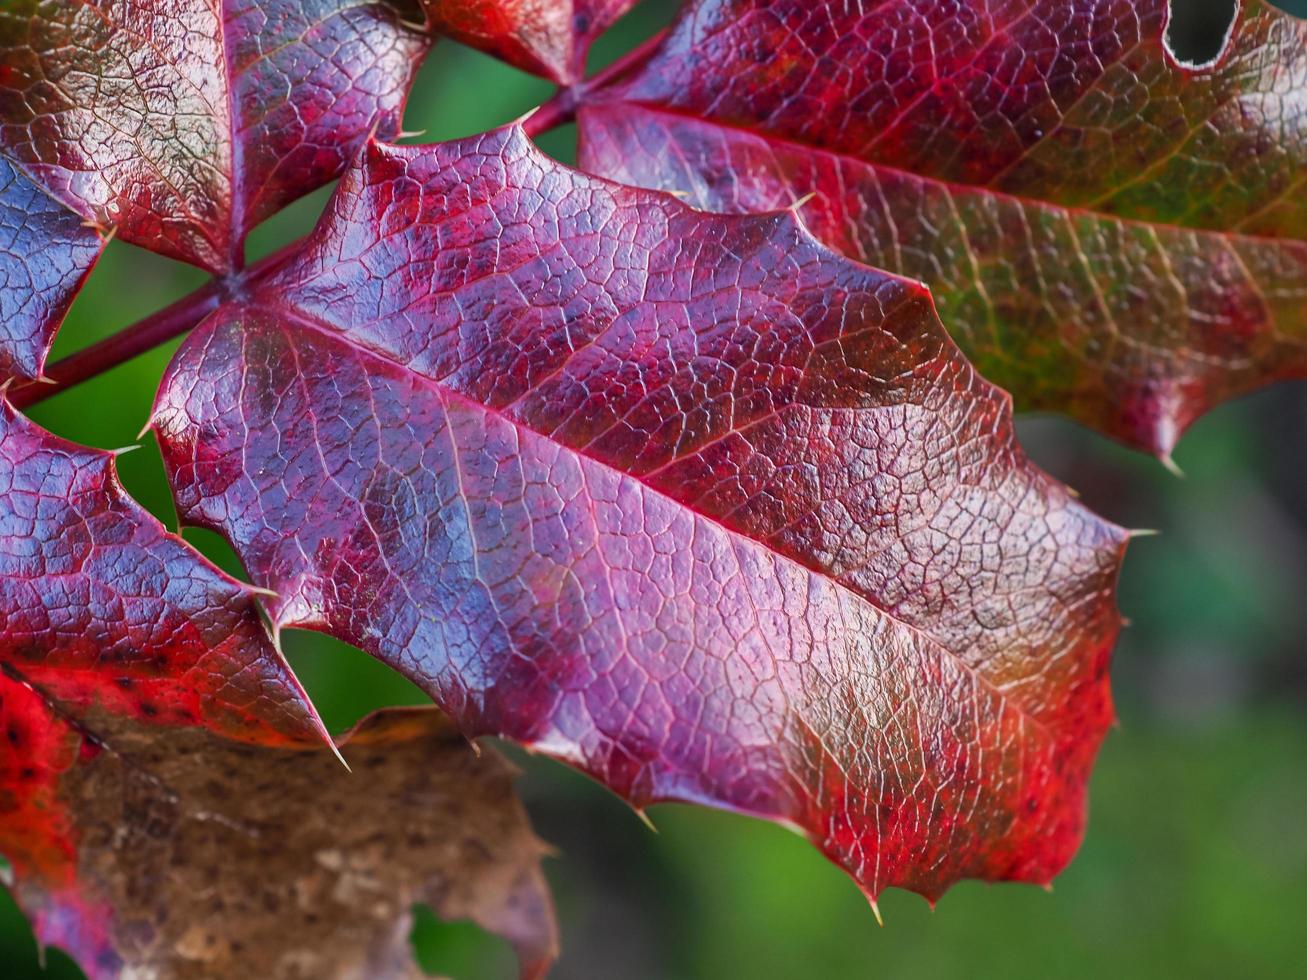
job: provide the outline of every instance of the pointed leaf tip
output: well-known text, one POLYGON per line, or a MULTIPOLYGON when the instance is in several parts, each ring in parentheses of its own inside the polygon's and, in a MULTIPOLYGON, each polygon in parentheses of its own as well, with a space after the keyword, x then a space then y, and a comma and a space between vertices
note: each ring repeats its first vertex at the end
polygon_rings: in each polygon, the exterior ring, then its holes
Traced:
POLYGON ((466 733, 504 736, 578 766, 630 801, 686 800, 792 824, 872 892, 897 884, 934 897, 961 875, 1008 879, 1014 866, 1041 880, 1067 862, 1079 839, 1084 785, 1109 714, 1102 650, 1118 626, 1112 598, 1121 538, 1017 452, 1007 396, 979 379, 949 339, 924 291, 839 255, 802 233, 786 208, 751 217, 715 215, 562 167, 511 127, 422 148, 377 144, 346 178, 305 247, 247 300, 215 313, 179 349, 159 394, 170 421, 160 428, 165 465, 178 495, 229 539, 254 579, 283 596, 273 624, 319 628, 394 665, 453 714, 466 733), (901 687, 917 691, 905 727, 949 751, 868 742, 901 687), (933 502, 892 492, 894 466, 930 472, 933 502), (768 678, 742 711, 725 708, 744 677, 768 678), (956 786, 922 817, 913 785, 956 786), (638 710, 602 692, 637 680, 646 694, 638 710), (911 557, 953 541, 922 582, 911 557), (935 831, 967 843, 940 857, 929 846, 935 831), (1016 661, 1033 681, 1017 689, 1003 679, 1016 661), (206 366, 217 362, 229 383, 213 387, 206 366), (1040 617, 1011 616, 1014 603, 1041 609, 1040 617), (981 554, 998 556, 998 570, 976 566, 981 554), (469 317, 485 327, 470 344, 469 317), (460 208, 470 190, 482 206, 460 208))
POLYGON ((932 286, 954 338, 988 379, 1012 391, 1024 409, 1061 411, 1138 449, 1166 457, 1185 428, 1207 409, 1280 379, 1307 377, 1307 306, 1298 299, 1307 276, 1307 194, 1300 193, 1307 166, 1307 121, 1296 94, 1307 89, 1307 23, 1266 2, 1240 4, 1221 58, 1198 71, 1173 62, 1165 39, 1169 0, 1116 3, 1040 0, 1041 17, 1028 17, 1029 5, 977 0, 947 3, 824 3, 816 17, 812 0, 689 0, 658 50, 580 111, 580 161, 585 169, 625 183, 654 188, 693 187, 693 203, 708 210, 752 213, 776 209, 816 189, 828 205, 804 213, 816 237, 853 258, 932 286), (919 37, 949 37, 947 50, 919 43, 919 37), (1257 112, 1230 112, 1231 104, 1257 105, 1257 112))

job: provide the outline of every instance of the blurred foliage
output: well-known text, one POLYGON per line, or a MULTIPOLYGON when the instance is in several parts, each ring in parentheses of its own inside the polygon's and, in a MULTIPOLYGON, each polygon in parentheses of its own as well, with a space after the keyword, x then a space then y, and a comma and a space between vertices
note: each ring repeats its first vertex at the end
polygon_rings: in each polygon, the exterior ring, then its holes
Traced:
MULTIPOLYGON (((1090 507, 1126 526, 1156 528, 1162 536, 1133 542, 1121 584, 1120 607, 1133 622, 1118 646, 1113 677, 1123 724, 1109 736, 1093 779, 1091 824, 1083 850, 1050 895, 1033 887, 962 884, 932 911, 917 897, 892 890, 880 899, 886 927, 879 929, 854 885, 798 838, 779 827, 691 807, 654 807, 655 835, 605 790, 561 766, 513 752, 525 771, 522 789, 541 834, 562 852, 548 867, 557 892, 565 948, 556 978, 650 980, 993 976, 1023 977, 1296 976, 1303 969, 1301 914, 1307 903, 1307 657, 1307 384, 1281 386, 1222 408, 1196 425, 1175 454, 1185 479, 1058 418, 1022 419, 1022 439, 1038 462, 1079 490, 1090 507)), ((549 96, 550 86, 455 44, 440 43, 421 72, 405 121, 423 143, 467 135, 519 116, 549 96)), ((202 273, 114 241, 73 308, 56 345, 56 358, 120 329, 200 285, 202 273)), ((68 438, 107 448, 135 442, 173 343, 35 408, 36 420, 68 438)), ((426 700, 410 683, 359 652, 316 634, 290 633, 287 652, 333 730, 342 729, 374 707, 426 700)), ((515 969, 507 947, 466 924, 444 924, 419 908, 413 935, 424 970, 465 980, 512 977, 515 969)), ((82 976, 61 952, 48 950, 43 973, 29 927, 0 889, 0 977, 60 980, 82 976)), ((127 489, 172 527, 176 523, 157 451, 151 442, 119 461, 127 489)), ((249 249, 255 259, 310 229, 331 191, 326 188, 293 206, 254 232, 249 249)), ((592 62, 607 62, 668 21, 672 3, 650 0, 599 41, 592 62)), ((1197 16, 1177 23, 1176 45, 1202 44, 1203 31, 1222 30, 1230 0, 1175 0, 1197 16)), ((185 537, 237 574, 235 556, 216 535, 187 529, 185 537)), ((574 159, 575 128, 566 126, 540 140, 546 150, 567 163, 574 159)), ((1307 16, 1307 0, 1284 0, 1277 6, 1307 16)))

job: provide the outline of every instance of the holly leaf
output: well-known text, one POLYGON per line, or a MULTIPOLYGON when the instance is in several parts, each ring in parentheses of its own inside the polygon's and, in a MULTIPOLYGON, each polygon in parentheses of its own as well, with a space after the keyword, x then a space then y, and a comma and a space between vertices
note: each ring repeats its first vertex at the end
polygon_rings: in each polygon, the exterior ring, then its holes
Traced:
POLYGON ((9 675, 38 685, 70 710, 98 706, 147 722, 172 725, 201 725, 228 737, 259 742, 320 741, 327 736, 301 687, 273 644, 259 614, 254 589, 221 573, 131 499, 117 479, 113 453, 76 446, 44 431, 0 401, 0 666, 9 675))
MULTIPOLYGON (((76 446, 46 432, 17 413, 3 396, 0 384, 0 727, 6 742, 0 757, 0 851, 13 862, 17 893, 35 911, 38 937, 67 946, 94 975, 106 975, 117 956, 108 901, 77 872, 76 861, 84 823, 67 798, 69 773, 103 746, 99 736, 82 737, 78 719, 90 713, 104 719, 100 732, 123 724, 205 728, 234 739, 265 745, 316 744, 328 735, 263 623, 252 588, 225 576, 127 496, 117 477, 113 453, 76 446)), ((8 247, 1 260, 0 307, 9 315, 0 360, 15 374, 38 375, 57 324, 101 248, 99 236, 1 160, 0 228, 8 247)))
POLYGON ((105 714, 86 724, 68 721, 39 690, 0 674, 0 723, 14 751, 0 757, 0 845, 13 863, 14 895, 32 918, 38 938, 68 950, 92 980, 126 975, 199 980, 215 976, 400 978, 417 975, 408 941, 412 905, 425 902, 445 918, 469 918, 509 939, 518 949, 525 977, 541 976, 556 954, 552 904, 538 863, 543 852, 512 789, 512 768, 493 750, 476 752, 432 709, 392 710, 373 715, 341 741, 356 770, 350 774, 324 749, 255 746, 218 739, 199 731, 166 734, 105 714))
POLYGON ((515 128, 420 149, 370 144, 301 253, 246 302, 218 310, 181 347, 162 384, 153 419, 183 520, 227 535, 256 581, 277 594, 267 605, 276 627, 321 629, 362 648, 410 676, 470 734, 498 733, 584 769, 639 807, 664 799, 701 803, 779 820, 811 838, 871 895, 898 884, 934 898, 959 877, 1047 882, 1069 859, 1083 832, 1085 779, 1111 712, 1105 669, 1119 620, 1111 596, 1125 533, 1093 516, 1025 458, 1014 440, 1007 397, 977 376, 942 330, 924 288, 843 259, 813 240, 791 213, 738 217, 698 213, 667 196, 610 184, 556 164, 515 128))
POLYGON ((35 379, 41 375, 54 334, 76 293, 100 254, 102 243, 99 235, 76 215, 45 194, 0 155, 0 383, 16 378, 35 379))
POLYGON ((0 667, 10 679, 37 684, 66 711, 111 710, 139 720, 169 725, 198 725, 233 738, 266 743, 327 740, 319 718, 263 624, 253 588, 224 575, 130 498, 117 478, 114 453, 77 446, 41 429, 15 411, 4 395, 14 377, 38 377, 57 326, 103 246, 99 235, 0 157, 0 275, 0 308, 5 314, 5 335, 0 342, 0 667))
MULTIPOLYGON (((269 743, 327 739, 325 729, 261 620, 254 589, 223 574, 130 498, 117 478, 114 453, 78 446, 52 435, 19 414, 4 396, 12 375, 0 385, 0 667, 11 679, 38 684, 68 712, 94 707, 161 724, 200 725, 233 738, 269 743)), ((0 260, 0 309, 12 314, 0 358, 31 377, 39 373, 59 321, 100 251, 100 238, 0 158, 0 235, 11 244, 0 260)))
POLYGON ((397 133, 407 85, 430 42, 388 3, 339 0, 146 0, 134 3, 44 0, 18 0, 0 12, 0 146, 30 177, 84 218, 136 244, 220 273, 240 266, 243 239, 250 228, 292 200, 337 177, 368 132, 397 133))
POLYGON ((694 204, 720 210, 756 211, 795 203, 817 237, 848 255, 928 283, 957 342, 988 378, 1011 391, 1023 408, 1059 410, 1132 445, 1167 456, 1183 429, 1215 404, 1278 379, 1307 376, 1307 119, 1300 93, 1307 87, 1307 24, 1256 0, 1242 3, 1220 57, 1202 67, 1176 62, 1166 43, 1167 1, 919 4, 818 4, 789 0, 697 0, 689 5, 657 53, 622 85, 580 113, 582 166, 622 181, 681 191, 694 204))
POLYGON ((563 84, 570 84, 582 76, 590 43, 634 5, 635 0, 421 0, 427 19, 427 28, 494 55, 519 68, 563 84))
MULTIPOLYGON (((256 976, 412 975, 406 940, 409 904, 425 900, 448 914, 473 917, 510 937, 523 953, 524 975, 538 975, 553 957, 552 916, 537 866, 538 850, 507 790, 502 765, 493 759, 475 772, 450 762, 451 735, 434 724, 378 720, 365 731, 368 796, 324 789, 326 768, 339 765, 324 752, 305 763, 305 749, 328 735, 263 623, 254 589, 223 574, 131 500, 117 479, 113 453, 78 447, 38 428, 0 398, 0 727, 8 742, 0 761, 0 849, 14 864, 11 885, 42 941, 66 947, 93 978, 143 970, 157 977, 199 977, 234 971, 256 976), (424 809, 387 836, 373 807, 388 789, 398 808, 424 809), (377 761, 384 744, 410 742, 389 762, 377 761), (350 821, 344 830, 324 826, 327 813, 350 821), (405 783, 402 773, 418 755, 423 767, 405 783), (224 745, 199 728, 245 743, 224 745), (294 803, 323 807, 307 817, 294 803)), ((0 157, 1 308, 7 316, 0 358, 6 379, 38 377, 57 325, 101 249, 102 235, 0 157)), ((280 178, 298 167, 294 150, 266 174, 260 192, 275 201, 280 178)), ((266 70, 286 52, 272 50, 251 72, 266 70)), ((275 8, 250 8, 245 15, 275 16, 275 8)))

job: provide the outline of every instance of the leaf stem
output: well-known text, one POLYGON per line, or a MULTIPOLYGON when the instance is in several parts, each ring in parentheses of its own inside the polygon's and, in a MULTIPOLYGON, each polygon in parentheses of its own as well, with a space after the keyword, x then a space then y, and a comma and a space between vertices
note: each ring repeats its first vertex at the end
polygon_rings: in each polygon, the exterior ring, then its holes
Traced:
POLYGON ((189 331, 225 301, 240 298, 249 287, 267 277, 301 245, 301 239, 253 264, 237 277, 212 280, 189 294, 119 332, 66 357, 47 367, 42 380, 15 387, 9 394, 9 402, 18 409, 25 409, 145 353, 154 348, 189 331))
MULTIPOLYGON (((168 306, 126 328, 47 367, 43 380, 18 386, 9 393, 9 401, 15 407, 23 410, 145 353, 189 331, 225 301, 240 299, 248 289, 267 277, 304 243, 301 238, 239 272, 224 279, 215 279, 168 306)), ((522 122, 523 129, 533 138, 574 120, 576 112, 590 96, 610 86, 648 59, 662 42, 668 32, 663 29, 586 80, 561 89, 522 122)))
POLYGON ((533 139, 544 133, 572 121, 577 111, 593 93, 600 91, 622 79, 628 73, 646 61, 659 47, 668 33, 665 28, 590 77, 572 86, 561 88, 522 122, 523 130, 533 139))

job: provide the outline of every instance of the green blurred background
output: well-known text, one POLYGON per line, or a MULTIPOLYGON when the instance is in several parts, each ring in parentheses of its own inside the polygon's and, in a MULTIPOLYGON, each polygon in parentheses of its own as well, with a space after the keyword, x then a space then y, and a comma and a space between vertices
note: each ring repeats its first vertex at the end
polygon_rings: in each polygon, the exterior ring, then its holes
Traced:
MULTIPOLYGON (((654 835, 620 802, 569 769, 515 753, 525 771, 521 787, 539 831, 561 851, 547 867, 556 891, 564 946, 557 979, 757 978, 1187 976, 1287 977, 1307 975, 1303 920, 1307 905, 1307 384, 1281 386, 1224 407, 1198 423, 1175 453, 1185 479, 1058 418, 1023 419, 1021 430, 1030 453, 1102 514, 1126 526, 1158 528, 1162 536, 1135 542, 1121 582, 1120 605, 1133 624, 1121 637, 1113 672, 1122 725, 1108 737, 1093 779, 1091 822, 1083 849, 1052 890, 964 883, 948 893, 933 914, 919 898, 893 890, 879 902, 887 925, 878 928, 857 888, 804 842, 780 828, 738 817, 673 805, 653 808, 654 835)), ((470 134, 517 117, 550 95, 549 86, 458 45, 440 43, 423 68, 405 121, 428 142, 470 134)), ((57 358, 125 326, 200 285, 201 273, 114 241, 72 310, 55 348, 57 358)), ((36 420, 68 438, 105 448, 133 444, 173 344, 37 407, 36 420)), ((315 634, 290 634, 288 653, 331 727, 341 729, 376 706, 425 700, 409 683, 362 654, 315 634)), ((469 980, 515 975, 508 947, 468 925, 445 925, 420 909, 413 941, 428 972, 469 980)), ((0 978, 82 976, 60 952, 48 951, 43 974, 31 932, 6 895, 0 894, 0 978)), ((153 442, 120 462, 130 492, 171 526, 176 521, 153 442)), ((611 60, 670 19, 672 2, 649 0, 596 45, 595 65, 611 60)), ((309 230, 330 189, 300 202, 254 233, 253 258, 309 230)), ((1194 15, 1185 27, 1196 52, 1219 31, 1230 0, 1176 0, 1194 15)), ((541 138, 545 150, 571 163, 576 134, 570 126, 541 138)), ((234 571, 231 551, 213 535, 187 530, 185 536, 234 571)), ((1307 0, 1285 0, 1285 8, 1307 16, 1307 0)))

